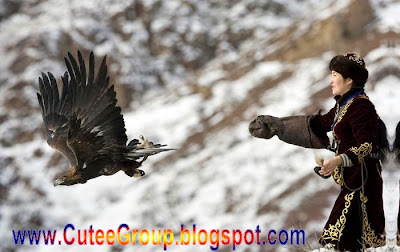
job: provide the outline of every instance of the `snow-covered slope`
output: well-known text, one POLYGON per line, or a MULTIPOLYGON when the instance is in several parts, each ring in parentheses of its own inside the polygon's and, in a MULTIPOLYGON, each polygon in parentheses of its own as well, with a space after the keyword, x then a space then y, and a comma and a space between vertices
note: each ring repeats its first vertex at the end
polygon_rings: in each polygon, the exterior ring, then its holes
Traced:
MULTIPOLYGON (((0 197, 0 250, 71 251, 160 251, 163 246, 115 245, 92 246, 64 245, 44 246, 14 245, 12 229, 57 229, 60 236, 66 224, 71 223, 78 229, 117 229, 123 222, 133 229, 171 229, 178 237, 181 224, 191 228, 194 223, 200 229, 255 230, 258 224, 261 230, 304 229, 307 237, 306 249, 318 248, 315 242, 325 223, 339 189, 332 180, 324 181, 313 173, 315 155, 332 156, 330 152, 322 150, 307 150, 282 143, 276 137, 268 141, 252 138, 247 131, 248 124, 258 113, 279 116, 315 113, 320 107, 326 110, 334 105, 328 86, 329 79, 328 62, 335 54, 347 51, 358 51, 364 56, 370 73, 367 92, 392 134, 399 119, 400 75, 398 69, 400 58, 397 29, 400 20, 393 10, 399 7, 397 1, 355 1, 280 1, 185 1, 181 0, 161 1, 62 1, 17 0, 0 2, 0 197), (143 166, 147 176, 135 180, 121 173, 108 177, 101 177, 73 187, 52 187, 55 174, 69 167, 69 163, 47 145, 43 136, 43 125, 36 98, 37 78, 41 72, 51 71, 58 77, 65 71, 62 59, 68 50, 75 54, 78 48, 86 55, 92 49, 99 58, 107 53, 112 84, 116 84, 129 139, 143 135, 156 142, 166 143, 179 150, 150 157, 143 166), (354 15, 355 7, 375 11, 363 14, 366 20, 354 15)), ((398 175, 392 166, 385 169, 386 187, 385 205, 387 216, 388 236, 395 236, 396 198, 398 175)), ((235 249, 239 251, 286 251, 304 248, 297 246, 250 245, 242 244, 235 249)), ((210 251, 209 245, 169 246, 168 251, 210 251)), ((219 250, 232 251, 232 245, 220 245, 219 250)))

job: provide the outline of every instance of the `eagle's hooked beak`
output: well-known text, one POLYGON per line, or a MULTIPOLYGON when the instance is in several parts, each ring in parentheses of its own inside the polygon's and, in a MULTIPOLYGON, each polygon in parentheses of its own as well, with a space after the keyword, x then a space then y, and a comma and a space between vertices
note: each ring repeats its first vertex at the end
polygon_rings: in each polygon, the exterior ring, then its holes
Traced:
POLYGON ((54 182, 54 186, 56 186, 60 185, 64 183, 64 179, 62 178, 57 178, 54 182))
POLYGON ((145 172, 141 170, 137 169, 137 171, 136 169, 134 173, 133 176, 134 177, 136 178, 141 177, 145 175, 145 172))

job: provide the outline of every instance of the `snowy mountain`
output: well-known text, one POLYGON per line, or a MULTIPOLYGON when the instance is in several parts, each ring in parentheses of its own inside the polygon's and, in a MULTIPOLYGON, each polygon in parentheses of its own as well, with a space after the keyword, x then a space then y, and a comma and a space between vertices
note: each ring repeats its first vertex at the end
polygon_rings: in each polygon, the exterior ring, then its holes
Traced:
MULTIPOLYGON (((190 1, 186 0, 117 1, 2 0, 0 7, 0 250, 5 251, 133 251, 162 251, 162 245, 77 245, 14 245, 13 230, 34 229, 55 230, 60 237, 66 225, 70 223, 77 229, 117 229, 124 222, 131 229, 171 229, 178 238, 182 224, 190 230, 195 223, 198 230, 248 229, 277 230, 303 229, 306 234, 306 246, 238 244, 235 251, 305 251, 319 248, 316 243, 340 188, 331 180, 322 180, 313 173, 314 155, 333 156, 324 150, 308 150, 283 143, 276 138, 266 141, 251 137, 246 127, 258 114, 281 116, 313 114, 321 108, 326 111, 334 105, 329 88, 328 63, 334 55, 354 50, 364 56, 370 75, 366 90, 392 135, 399 119, 400 76, 399 19, 400 3, 394 0, 355 0, 351 1, 281 0, 190 1), (121 173, 109 177, 100 177, 72 187, 53 187, 54 175, 69 168, 69 162, 45 143, 43 124, 36 96, 40 72, 50 72, 59 77, 66 70, 62 59, 68 51, 75 55, 78 48, 87 59, 92 49, 99 60, 107 53, 111 83, 115 84, 129 139, 143 135, 156 142, 164 143, 179 150, 150 157, 143 165, 146 175, 138 180, 121 173)), ((395 238, 398 198, 398 173, 393 164, 388 164, 384 171, 386 223, 388 238, 395 238)), ((167 246, 172 251, 211 251, 209 243, 205 245, 167 246)), ((219 244, 218 250, 229 251, 233 249, 231 244, 219 244)))

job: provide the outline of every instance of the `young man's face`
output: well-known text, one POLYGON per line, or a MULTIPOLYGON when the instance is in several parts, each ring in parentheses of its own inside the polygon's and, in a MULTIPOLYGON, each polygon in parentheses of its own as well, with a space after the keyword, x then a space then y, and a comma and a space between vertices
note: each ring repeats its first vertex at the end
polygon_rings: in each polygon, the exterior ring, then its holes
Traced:
POLYGON ((342 75, 342 74, 332 70, 331 73, 331 80, 330 82, 332 90, 332 93, 334 96, 339 95, 341 96, 346 93, 351 89, 352 84, 352 80, 349 78, 344 79, 342 75))

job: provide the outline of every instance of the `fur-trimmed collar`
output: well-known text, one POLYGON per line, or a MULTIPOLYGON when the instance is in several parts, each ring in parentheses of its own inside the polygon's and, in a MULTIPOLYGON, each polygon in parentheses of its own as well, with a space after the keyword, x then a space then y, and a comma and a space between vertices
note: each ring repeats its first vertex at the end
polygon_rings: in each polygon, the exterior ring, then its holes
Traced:
POLYGON ((334 99, 335 99, 337 104, 340 104, 347 99, 358 92, 364 91, 364 89, 362 88, 354 87, 356 88, 351 88, 348 92, 341 96, 339 95, 335 96, 334 99))

